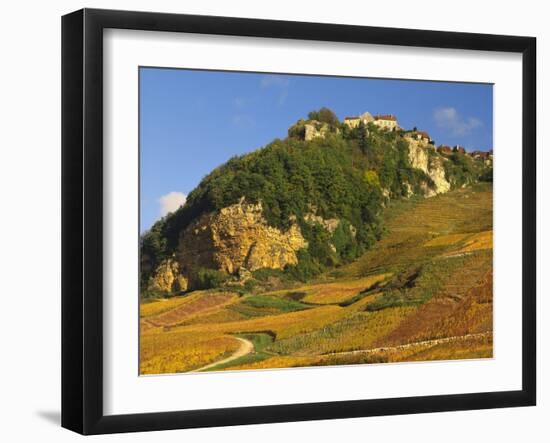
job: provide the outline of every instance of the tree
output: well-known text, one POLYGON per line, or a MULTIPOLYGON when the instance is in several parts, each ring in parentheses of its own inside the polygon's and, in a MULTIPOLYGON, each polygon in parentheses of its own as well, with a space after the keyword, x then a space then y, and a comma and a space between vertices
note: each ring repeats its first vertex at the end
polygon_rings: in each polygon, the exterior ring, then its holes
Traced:
POLYGON ((305 134, 305 121, 301 118, 298 122, 291 126, 288 130, 288 136, 291 137, 296 138, 303 139, 305 134))
POLYGON ((372 187, 380 187, 380 181, 377 172, 373 170, 368 170, 364 172, 364 179, 367 184, 372 187))
POLYGON ((335 126, 339 124, 339 120, 335 113, 331 110, 325 107, 323 107, 317 111, 311 111, 308 115, 309 120, 316 120, 321 122, 326 123, 332 126, 335 126))

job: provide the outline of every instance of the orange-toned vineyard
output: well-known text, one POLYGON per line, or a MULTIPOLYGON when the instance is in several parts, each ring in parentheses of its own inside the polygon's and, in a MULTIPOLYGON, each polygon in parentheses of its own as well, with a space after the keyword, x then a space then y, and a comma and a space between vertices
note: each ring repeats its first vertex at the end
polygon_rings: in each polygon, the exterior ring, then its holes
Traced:
POLYGON ((140 374, 174 373, 201 370, 233 370, 451 359, 490 358, 493 352, 492 259, 492 187, 485 184, 450 192, 428 199, 416 199, 393 202, 384 215, 387 231, 386 236, 361 258, 307 283, 279 282, 278 287, 254 289, 248 292, 227 289, 198 291, 171 298, 143 302, 140 307, 140 374))

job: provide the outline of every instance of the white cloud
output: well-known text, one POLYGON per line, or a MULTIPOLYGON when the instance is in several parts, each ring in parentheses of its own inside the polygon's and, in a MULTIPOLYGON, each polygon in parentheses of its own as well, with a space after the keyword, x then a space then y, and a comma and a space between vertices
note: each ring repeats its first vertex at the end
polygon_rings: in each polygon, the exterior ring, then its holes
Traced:
POLYGON ((159 200, 161 216, 164 216, 170 213, 175 211, 186 202, 186 195, 181 192, 176 192, 174 191, 160 197, 159 200))
POLYGON ((443 129, 450 131, 450 134, 454 136, 464 136, 469 134, 477 128, 483 126, 482 121, 474 117, 464 117, 459 114, 455 108, 451 107, 441 107, 434 110, 434 118, 438 126, 443 129))

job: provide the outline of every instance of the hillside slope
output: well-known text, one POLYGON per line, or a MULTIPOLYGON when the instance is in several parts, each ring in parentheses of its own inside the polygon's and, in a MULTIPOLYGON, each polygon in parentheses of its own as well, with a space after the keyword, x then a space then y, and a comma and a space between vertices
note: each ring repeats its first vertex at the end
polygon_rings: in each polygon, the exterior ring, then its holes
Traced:
POLYGON ((328 271, 305 283, 286 280, 276 291, 256 286, 249 291, 212 289, 156 301, 143 301, 141 305, 141 374, 193 371, 205 367, 209 370, 265 368, 467 358, 492 357, 492 187, 489 182, 455 190, 427 199, 419 197, 391 202, 380 215, 387 229, 382 239, 365 254, 353 262, 328 271), (235 359, 229 359, 240 348, 236 336, 254 344, 254 351, 235 359))
POLYGON ((267 269, 284 270, 288 276, 304 281, 326 270, 352 261, 366 252, 381 238, 383 228, 379 213, 390 200, 419 196, 430 197, 474 183, 487 174, 488 165, 461 152, 439 153, 432 142, 416 138, 416 131, 386 131, 369 124, 351 128, 332 118, 327 122, 303 119, 289 129, 289 136, 283 140, 276 140, 263 148, 245 155, 233 158, 207 175, 189 195, 184 207, 160 220, 141 238, 141 289, 144 296, 168 294, 187 290, 222 286, 227 283, 246 283, 251 273, 267 269), (305 140, 306 127, 319 127, 315 136, 305 140))

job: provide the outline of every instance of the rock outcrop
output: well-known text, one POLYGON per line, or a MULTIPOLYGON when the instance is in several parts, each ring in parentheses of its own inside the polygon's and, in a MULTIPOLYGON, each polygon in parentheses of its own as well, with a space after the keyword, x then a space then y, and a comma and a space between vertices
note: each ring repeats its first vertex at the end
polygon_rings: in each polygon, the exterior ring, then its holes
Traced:
POLYGON ((310 224, 314 224, 316 223, 322 226, 326 230, 332 234, 337 228, 340 222, 338 218, 325 219, 320 216, 316 215, 315 212, 310 212, 305 215, 304 218, 305 221, 310 224))
POLYGON ((405 137, 409 144, 409 160, 411 167, 421 170, 428 174, 428 157, 427 148, 425 144, 409 137, 405 137))
POLYGON ((249 204, 242 199, 238 203, 224 208, 217 212, 207 214, 202 216, 186 228, 180 236, 177 258, 180 272, 185 276, 192 279, 195 271, 202 268, 216 269, 229 274, 235 274, 243 272, 241 268, 251 271, 263 268, 282 269, 288 265, 293 265, 297 263, 297 251, 308 246, 307 242, 302 235, 299 227, 296 223, 292 223, 288 230, 284 231, 268 225, 263 215, 262 204, 249 204))
POLYGON ((327 123, 323 123, 315 120, 312 120, 304 125, 304 141, 310 141, 316 138, 324 138, 330 131, 330 127, 327 123))
POLYGON ((304 141, 310 141, 316 138, 324 138, 328 130, 328 124, 321 124, 318 122, 312 122, 310 123, 306 123, 304 127, 304 141))
MULTIPOLYGON (((329 124, 321 122, 314 120, 312 120, 304 124, 304 130, 303 137, 305 141, 310 141, 316 138, 325 138, 331 131, 331 127, 329 124)), ((332 127, 332 131, 337 134, 340 133, 340 129, 332 127)))
POLYGON ((435 185, 435 192, 438 194, 449 192, 451 188, 451 184, 447 181, 443 164, 444 159, 439 157, 435 157, 431 159, 429 166, 428 175, 431 178, 435 185))
POLYGON ((149 290, 167 293, 172 293, 187 290, 188 284, 188 279, 181 275, 179 264, 174 257, 163 260, 158 266, 149 280, 148 287, 149 290))
POLYGON ((432 146, 425 143, 411 138, 407 138, 409 145, 409 160, 412 167, 422 170, 426 175, 430 177, 434 183, 435 189, 432 190, 426 189, 426 196, 429 197, 434 195, 448 192, 451 188, 451 184, 447 181, 443 164, 444 158, 435 155, 431 156, 428 151, 430 149, 434 149, 432 146))

